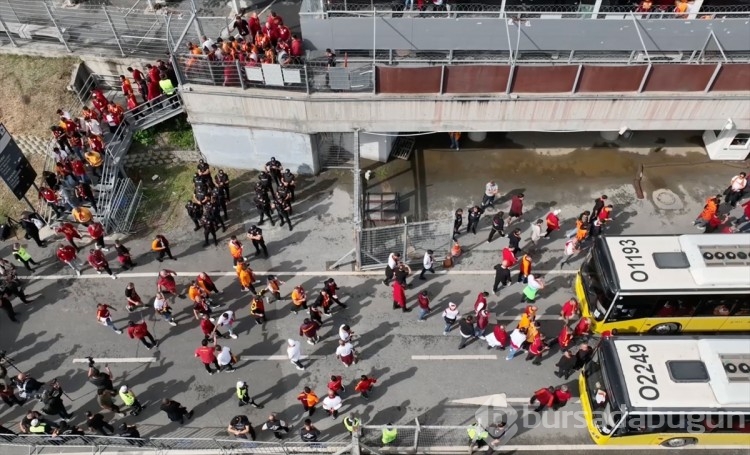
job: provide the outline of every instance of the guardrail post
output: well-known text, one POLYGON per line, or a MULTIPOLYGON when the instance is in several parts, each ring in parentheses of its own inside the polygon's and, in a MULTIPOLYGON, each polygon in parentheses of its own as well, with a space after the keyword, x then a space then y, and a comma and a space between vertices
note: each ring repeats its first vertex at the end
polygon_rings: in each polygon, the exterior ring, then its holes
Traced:
POLYGON ((241 86, 244 91, 245 87, 245 83, 240 65, 239 60, 235 60, 236 67, 240 83, 241 86))
POLYGON ((124 57, 126 56, 123 49, 118 35, 113 22, 108 12, 107 13, 106 5, 102 5, 102 9, 107 20, 113 33, 115 40, 123 58, 124 57))
POLYGON ((311 92, 309 77, 308 69, 308 65, 306 64, 305 63, 303 67, 304 71, 305 79, 306 93, 309 95, 311 92))
POLYGON ((403 241, 402 260, 406 263, 408 263, 407 259, 408 245, 409 238, 408 237, 408 221, 407 217, 404 217, 403 222, 404 220, 403 231, 403 241))
POLYGON ((62 30, 57 23, 52 12, 50 8, 47 4, 46 2, 42 2, 53 24, 56 28, 59 34, 61 40, 65 47, 68 52, 72 52, 66 41, 62 30))
POLYGON ((415 418, 416 429, 415 430, 414 440, 412 448, 413 452, 416 453, 418 449, 419 445, 419 436, 421 429, 420 424, 418 420, 418 418, 415 418))

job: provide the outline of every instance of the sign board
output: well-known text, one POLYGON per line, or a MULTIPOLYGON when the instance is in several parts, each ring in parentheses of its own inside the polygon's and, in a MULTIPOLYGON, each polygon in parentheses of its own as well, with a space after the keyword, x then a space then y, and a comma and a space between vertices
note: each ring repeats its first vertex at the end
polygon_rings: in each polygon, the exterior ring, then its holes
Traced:
POLYGON ((23 154, 3 124, 0 124, 0 176, 19 201, 23 198, 36 179, 37 173, 32 167, 28 160, 23 154))

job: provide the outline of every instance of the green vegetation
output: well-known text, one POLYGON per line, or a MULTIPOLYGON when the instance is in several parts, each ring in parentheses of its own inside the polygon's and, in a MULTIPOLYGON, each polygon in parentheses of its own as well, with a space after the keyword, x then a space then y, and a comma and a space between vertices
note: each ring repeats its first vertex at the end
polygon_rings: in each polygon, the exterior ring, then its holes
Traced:
POLYGON ((152 146, 156 144, 156 135, 152 127, 152 129, 137 131, 133 134, 133 141, 143 146, 152 146))
MULTIPOLYGON (((183 207, 186 201, 192 197, 192 179, 195 172, 195 163, 186 163, 153 170, 151 174, 142 174, 143 192, 143 197, 135 219, 145 224, 151 229, 167 230, 181 223, 185 215, 183 207)), ((142 172, 146 172, 145 168, 142 172)))
POLYGON ((150 149, 167 150, 193 150, 195 147, 195 142, 191 126, 187 120, 186 115, 181 115, 145 130, 136 132, 133 137, 134 142, 136 146, 147 147, 150 149))

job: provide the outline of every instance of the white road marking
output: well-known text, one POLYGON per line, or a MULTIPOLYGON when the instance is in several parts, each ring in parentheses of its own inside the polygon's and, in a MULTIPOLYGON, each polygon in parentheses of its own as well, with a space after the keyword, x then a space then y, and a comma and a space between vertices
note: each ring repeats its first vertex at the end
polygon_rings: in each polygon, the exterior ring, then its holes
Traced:
MULTIPOLYGON (((155 362, 157 359, 154 357, 144 357, 122 358, 103 358, 93 357, 97 364, 110 363, 146 363, 155 362)), ((86 358, 76 358, 71 361, 74 363, 88 363, 89 360, 86 358)))
MULTIPOLYGON (((663 451, 676 450, 656 445, 608 445, 582 444, 562 445, 550 445, 535 444, 531 445, 506 445, 502 446, 503 453, 522 452, 534 452, 549 451, 553 452, 597 451, 612 451, 629 452, 633 451, 640 452, 659 452, 663 451)), ((732 445, 695 445, 693 446, 680 447, 679 451, 701 451, 701 453, 714 450, 722 451, 735 450, 745 450, 746 446, 732 445)), ((446 446, 440 448, 442 453, 462 453, 466 452, 466 446, 446 446)))
MULTIPOLYGON (((297 276, 356 277, 384 276, 384 271, 364 271, 360 272, 352 271, 262 271, 254 270, 255 275, 297 276)), ((85 273, 78 277, 73 274, 57 275, 35 275, 19 276, 20 279, 27 280, 56 280, 79 279, 111 279, 109 275, 101 274, 85 273)), ((435 275, 494 275, 494 270, 443 270, 436 271, 435 275)), ((157 272, 125 272, 116 274, 120 278, 157 278, 157 272)), ((577 270, 536 270, 534 273, 542 275, 573 275, 577 274, 577 270)), ((236 277, 236 272, 206 272, 213 277, 236 277)), ((186 276, 190 277, 201 272, 199 271, 186 272, 177 271, 178 276, 186 276)))
POLYGON ((497 355, 412 355, 411 358, 413 360, 497 360, 497 355))
MULTIPOLYGON (((289 361, 289 358, 285 355, 272 355, 268 356, 252 355, 243 355, 238 357, 242 360, 267 361, 280 361, 282 360, 289 361)), ((304 359, 318 360, 323 359, 327 356, 319 355, 302 355, 301 359, 306 360, 304 359)))

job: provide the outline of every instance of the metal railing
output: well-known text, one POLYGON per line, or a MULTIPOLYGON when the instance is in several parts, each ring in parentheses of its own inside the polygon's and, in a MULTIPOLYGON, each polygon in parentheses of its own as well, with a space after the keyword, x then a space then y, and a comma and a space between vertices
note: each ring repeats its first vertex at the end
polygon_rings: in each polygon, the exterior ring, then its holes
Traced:
POLYGON ((112 436, 61 436, 57 437, 30 435, 0 435, 0 452, 7 455, 15 455, 12 448, 17 448, 27 453, 69 453, 73 449, 96 454, 114 452, 125 453, 129 451, 167 453, 172 450, 178 451, 210 451, 206 453, 225 454, 252 453, 257 454, 308 454, 339 453, 352 446, 351 438, 345 438, 341 441, 327 441, 312 443, 279 441, 281 442, 264 442, 241 439, 201 438, 171 438, 167 437, 149 438, 128 438, 112 436))
MULTIPOLYGON (((402 260, 407 263, 421 264, 426 250, 433 250, 436 261, 440 261, 449 255, 452 244, 452 236, 453 220, 435 220, 416 222, 410 222, 405 218, 402 224, 388 226, 372 227, 363 227, 360 232, 359 241, 360 260, 362 270, 367 270, 386 267, 389 254, 395 252, 401 253, 402 260)), ((363 221, 364 226, 369 224, 366 212, 363 221)))
POLYGON ((55 2, 51 0, 0 0, 0 30, 4 30, 13 45, 20 45, 32 41, 58 42, 70 52, 85 52, 95 54, 114 55, 122 57, 133 56, 164 56, 175 44, 178 37, 169 32, 170 26, 174 30, 181 30, 186 27, 191 16, 190 12, 168 8, 163 8, 155 12, 142 11, 81 2, 74 6, 64 6, 64 2, 55 2))

